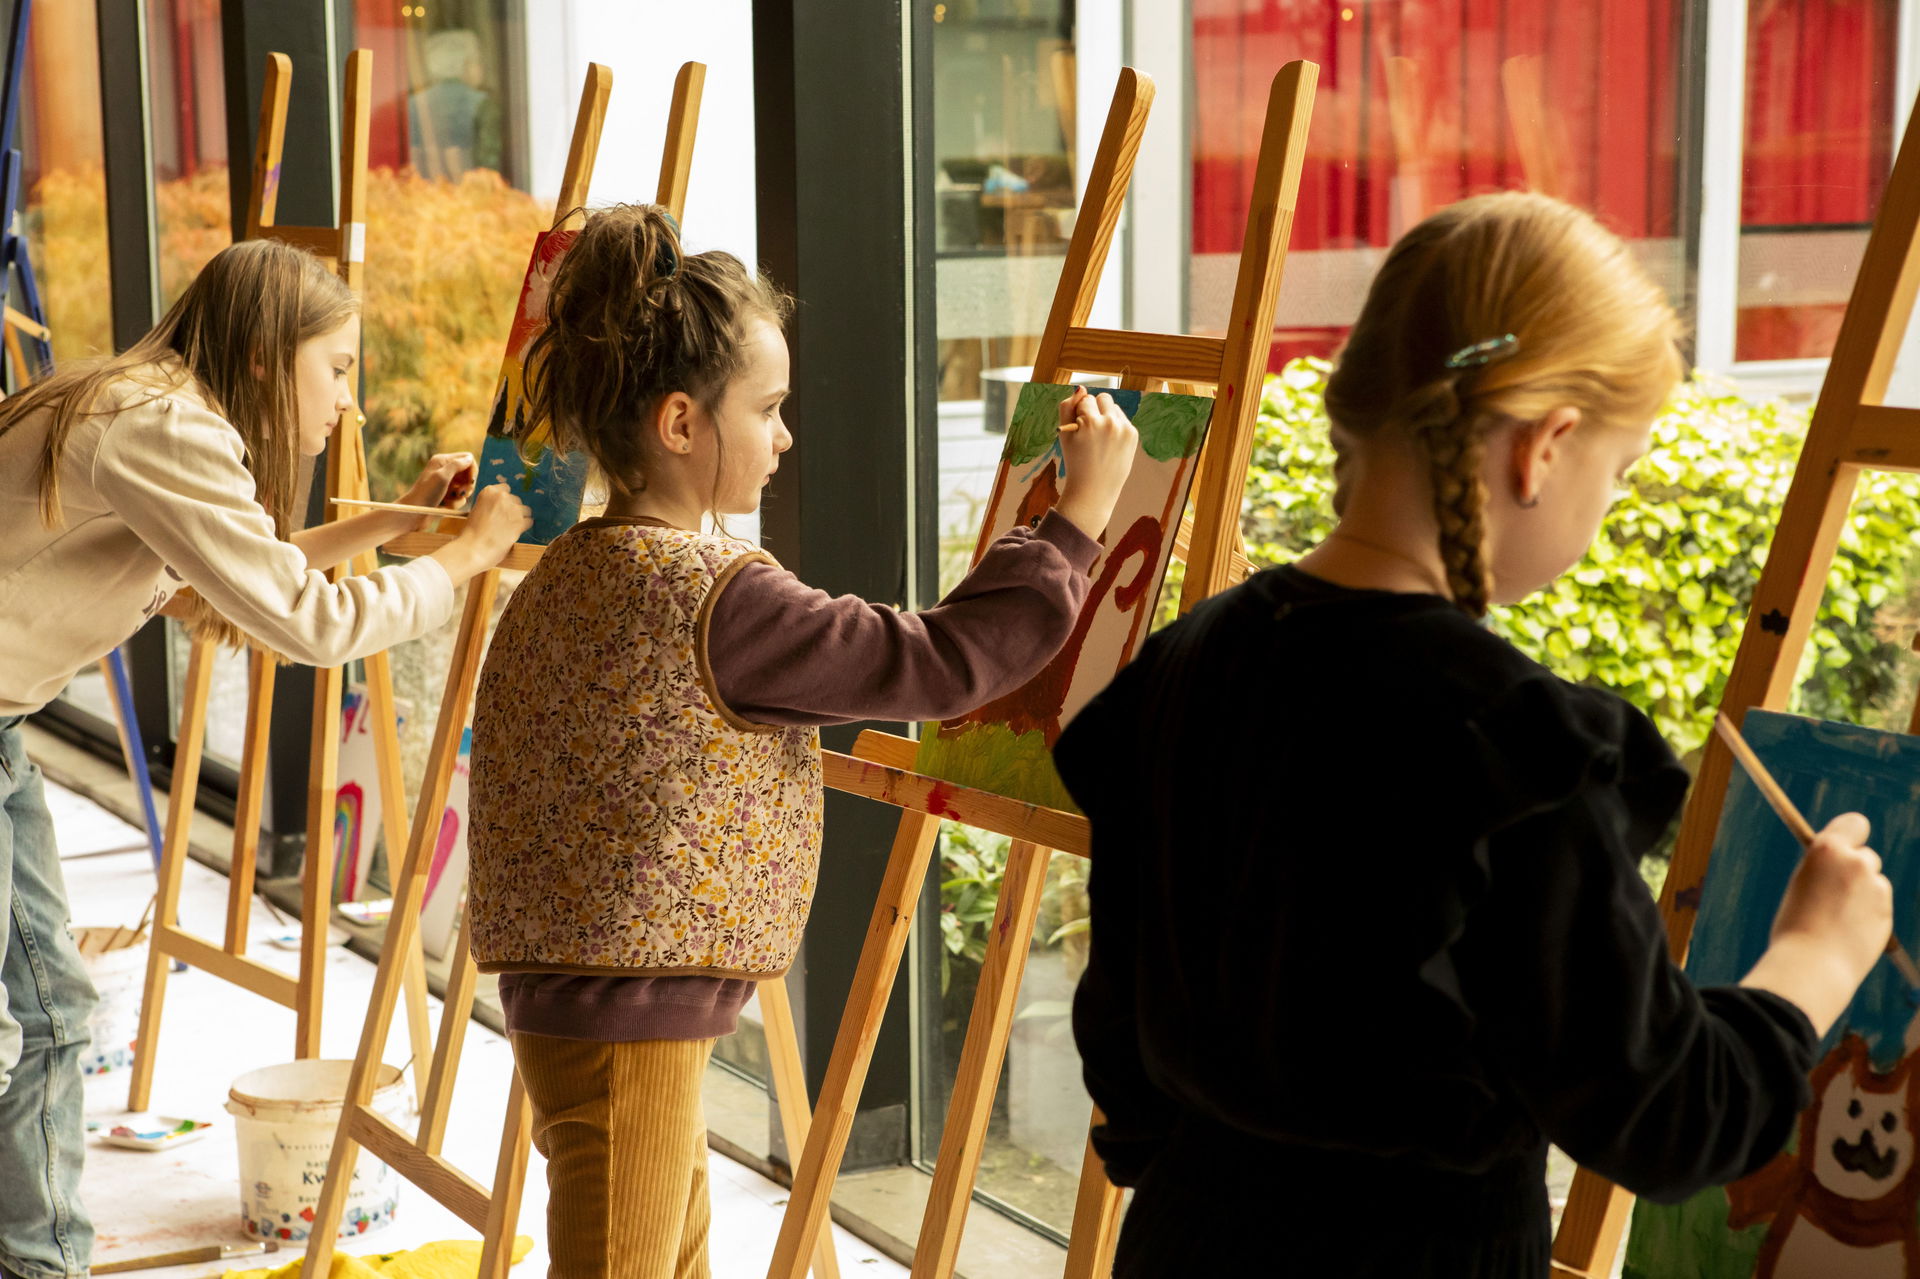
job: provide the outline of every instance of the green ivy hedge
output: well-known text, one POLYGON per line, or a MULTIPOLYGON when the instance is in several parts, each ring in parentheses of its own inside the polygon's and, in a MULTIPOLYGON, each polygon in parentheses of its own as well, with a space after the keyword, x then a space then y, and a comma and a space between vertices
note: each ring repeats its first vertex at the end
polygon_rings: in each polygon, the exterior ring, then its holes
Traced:
MULTIPOLYGON (((1689 754, 1703 742, 1711 725, 1806 430, 1808 409, 1744 396, 1725 383, 1697 379, 1684 385, 1655 425, 1650 453, 1636 466, 1587 557, 1547 589, 1516 605, 1494 610, 1494 626, 1521 649, 1568 679, 1608 687, 1648 713, 1677 752, 1689 754)), ((1890 703, 1905 687, 1897 661, 1916 625, 1909 602, 1920 544, 1920 497, 1909 477, 1877 472, 1862 479, 1803 668, 1798 708, 1809 714, 1862 723, 1905 722, 1904 709, 1890 703)), ((1328 363, 1301 359, 1267 381, 1242 519, 1250 558, 1263 566, 1289 561, 1331 529, 1332 455, 1322 406, 1328 363)))

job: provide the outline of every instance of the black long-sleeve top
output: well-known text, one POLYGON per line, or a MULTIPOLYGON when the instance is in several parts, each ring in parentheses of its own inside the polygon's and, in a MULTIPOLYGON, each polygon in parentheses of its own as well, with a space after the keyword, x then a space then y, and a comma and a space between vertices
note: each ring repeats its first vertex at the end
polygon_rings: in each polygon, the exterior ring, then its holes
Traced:
POLYGON ((1115 1274, 1542 1275, 1549 1247, 1542 1172, 1547 1141, 1637 1193, 1667 1202, 1742 1176, 1781 1148, 1807 1096, 1816 1038, 1800 1010, 1765 991, 1695 988, 1670 958, 1661 921, 1636 867, 1675 817, 1688 779, 1648 721, 1616 696, 1563 682, 1438 597, 1346 590, 1286 567, 1257 576, 1161 632, 1061 736, 1055 763, 1092 823, 1091 960, 1074 999, 1074 1026, 1089 1090, 1106 1117, 1093 1138, 1113 1181, 1136 1187, 1115 1274))

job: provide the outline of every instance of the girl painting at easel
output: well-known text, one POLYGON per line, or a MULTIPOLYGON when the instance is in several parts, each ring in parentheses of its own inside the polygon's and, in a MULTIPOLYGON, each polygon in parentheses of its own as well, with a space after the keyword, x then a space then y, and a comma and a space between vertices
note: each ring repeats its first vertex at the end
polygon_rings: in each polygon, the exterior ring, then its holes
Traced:
POLYGON ((1548 1273, 1547 1144, 1638 1193, 1666 1201, 1742 1177, 1778 1151, 1805 1105, 1816 1046, 1886 947, 1892 894, 1859 813, 1840 815, 1812 842, 1778 909, 1770 948, 1738 985, 1697 989, 1678 968, 1637 865, 1675 818, 1688 778, 1645 716, 1611 694, 1559 680, 1480 623, 1489 606, 1528 596, 1580 559, 1681 371, 1676 316, 1622 243, 1582 212, 1543 196, 1508 193, 1466 200, 1426 219, 1388 254, 1328 386, 1340 524, 1316 550, 1208 601, 1155 638, 1060 738, 1055 763, 1092 822, 1090 961, 1075 998, 1074 1023, 1089 1090, 1106 1118, 1092 1136, 1112 1181, 1137 1188, 1119 1242, 1116 1277, 1256 1274, 1535 1279, 1548 1273))
MULTIPOLYGON (((234 642, 243 637, 302 662, 330 667, 421 635, 448 619, 456 587, 499 562, 529 522, 525 508, 502 487, 481 492, 461 537, 428 558, 330 584, 323 571, 417 526, 418 517, 373 513, 294 533, 299 459, 321 453, 336 423, 355 411, 350 385, 358 337, 357 302, 344 284, 310 254, 270 241, 248 241, 217 254, 155 329, 119 357, 68 367, 0 405, 0 925, 6 936, 0 1003, 0 1269, 27 1277, 83 1274, 89 1265, 94 1229, 77 1193, 84 1152, 80 1061, 95 995, 67 929, 68 907, 40 776, 24 755, 21 724, 81 670, 121 643, 186 585, 197 597, 182 612, 195 629, 234 642)), ((403 501, 437 505, 471 481, 473 458, 453 453, 432 458, 403 501)))
POLYGON ((502 1011, 534 1115, 533 1142, 547 1158, 552 1275, 701 1279, 709 1273, 706 1138, 700 1081, 717 1037, 730 1033, 758 982, 783 977, 810 913, 819 855, 822 791, 817 726, 866 719, 927 719, 952 715, 1024 683, 1059 650, 1088 591, 1087 573, 1134 458, 1138 434, 1110 397, 1076 394, 1061 405, 1068 474, 1055 511, 996 540, 956 589, 933 608, 914 614, 811 588, 751 544, 703 528, 709 517, 752 513, 792 439, 780 415, 788 389, 787 300, 728 253, 687 254, 673 222, 659 206, 620 206, 590 215, 554 280, 547 328, 529 355, 530 421, 551 420, 558 447, 590 453, 613 492, 605 516, 580 522, 550 545, 503 613, 477 687, 472 758, 468 928, 479 969, 501 973, 502 1011))

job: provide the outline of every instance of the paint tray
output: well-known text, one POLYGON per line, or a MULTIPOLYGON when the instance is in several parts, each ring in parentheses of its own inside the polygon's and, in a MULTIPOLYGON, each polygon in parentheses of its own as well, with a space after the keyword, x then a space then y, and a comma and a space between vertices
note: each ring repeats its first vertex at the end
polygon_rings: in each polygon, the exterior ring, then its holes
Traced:
POLYGON ((205 1135, 214 1125, 213 1120, 187 1119, 176 1116, 143 1113, 129 1116, 108 1130, 97 1134, 99 1142, 123 1148, 146 1151, 158 1151, 172 1148, 205 1135))

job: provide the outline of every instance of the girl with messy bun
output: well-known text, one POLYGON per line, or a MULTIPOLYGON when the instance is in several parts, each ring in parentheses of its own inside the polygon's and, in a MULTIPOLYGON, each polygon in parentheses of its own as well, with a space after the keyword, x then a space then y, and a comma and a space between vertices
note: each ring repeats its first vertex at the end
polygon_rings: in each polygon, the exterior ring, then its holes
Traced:
POLYGON ((1835 818, 1809 850, 1778 911, 1771 947, 1739 987, 1696 989, 1676 965, 1637 866, 1676 816, 1688 777, 1643 714, 1611 694, 1559 680, 1482 625, 1486 611, 1544 587, 1583 555, 1681 372, 1676 316, 1621 242, 1584 213, 1542 196, 1506 192, 1463 201, 1417 225, 1389 252, 1330 380, 1325 402, 1337 451, 1337 527, 1318 548, 1211 600, 1159 634, 1061 736, 1055 763, 1092 823, 1090 958, 1073 1007, 1088 1086, 1105 1117, 1093 1140, 1114 1182, 1134 1188, 1114 1275, 1272 1273, 1276 1246, 1291 1274, 1539 1277, 1549 1270, 1547 1144, 1638 1193, 1670 1201, 1743 1176, 1779 1150, 1805 1104, 1817 1045, 1882 951, 1890 931, 1890 890, 1858 813, 1835 818))
POLYGON ((502 1008, 550 1174, 549 1236, 556 1275, 693 1276, 708 1274, 702 1073, 716 1038, 729 1033, 757 983, 784 975, 808 918, 820 851, 819 725, 865 720, 938 720, 968 711, 1028 681, 1063 645, 1088 588, 1087 573, 1135 452, 1136 433, 1108 396, 1075 395, 1062 408, 1068 475, 1055 511, 997 541, 947 599, 917 615, 809 588, 762 551, 719 530, 725 515, 753 513, 793 439, 780 415, 788 389, 787 298, 728 253, 687 251, 670 216, 655 206, 621 206, 590 215, 552 280, 548 326, 528 352, 529 422, 550 421, 556 446, 589 454, 611 493, 605 515, 583 521, 551 543, 504 610, 478 684, 472 747, 469 930, 479 968, 499 974, 502 1008))

